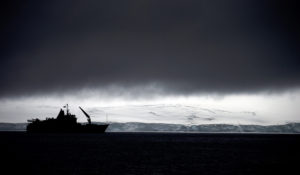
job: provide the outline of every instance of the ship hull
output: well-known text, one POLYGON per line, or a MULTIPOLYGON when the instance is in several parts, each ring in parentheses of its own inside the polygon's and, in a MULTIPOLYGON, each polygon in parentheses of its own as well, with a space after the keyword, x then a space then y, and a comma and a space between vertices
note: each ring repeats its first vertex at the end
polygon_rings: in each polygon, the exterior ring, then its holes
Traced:
POLYGON ((27 132, 30 133, 105 133, 106 130, 109 125, 110 124, 102 124, 96 125, 98 124, 87 124, 83 125, 79 124, 71 126, 64 126, 56 125, 44 127, 37 126, 35 125, 30 125, 30 123, 27 127, 27 132))
POLYGON ((79 132, 86 133, 104 133, 106 130, 108 126, 108 124, 97 125, 95 124, 87 124, 85 125, 81 125, 79 132))

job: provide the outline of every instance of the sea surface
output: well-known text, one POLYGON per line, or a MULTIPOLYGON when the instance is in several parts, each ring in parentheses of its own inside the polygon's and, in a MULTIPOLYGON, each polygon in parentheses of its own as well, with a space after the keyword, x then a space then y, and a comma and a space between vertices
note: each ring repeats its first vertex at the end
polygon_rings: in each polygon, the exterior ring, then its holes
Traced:
POLYGON ((300 135, 294 134, 238 134, 202 133, 154 133, 150 132, 144 133, 127 133, 83 134, 67 133, 43 134, 20 132, 0 132, 1 148, 1 171, 7 174, 93 174, 131 174, 135 175, 150 174, 225 174, 241 174, 245 175, 252 174, 293 174, 300 171, 300 135))

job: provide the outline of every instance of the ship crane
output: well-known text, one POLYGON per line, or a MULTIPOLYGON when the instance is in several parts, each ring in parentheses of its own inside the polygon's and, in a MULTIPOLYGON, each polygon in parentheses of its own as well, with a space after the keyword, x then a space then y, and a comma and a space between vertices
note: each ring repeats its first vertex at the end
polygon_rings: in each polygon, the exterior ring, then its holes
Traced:
POLYGON ((88 122, 88 124, 91 124, 91 118, 79 105, 80 110, 84 113, 87 118, 88 122))

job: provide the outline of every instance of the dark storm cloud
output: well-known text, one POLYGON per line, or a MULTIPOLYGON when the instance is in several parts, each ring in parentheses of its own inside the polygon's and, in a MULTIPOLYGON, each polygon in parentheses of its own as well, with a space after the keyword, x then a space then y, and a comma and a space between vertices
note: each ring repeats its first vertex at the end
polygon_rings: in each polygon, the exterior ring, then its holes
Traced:
POLYGON ((230 92, 253 92, 263 90, 280 90, 298 87, 300 82, 299 41, 300 36, 298 3, 294 1, 231 0, 227 1, 198 0, 186 1, 137 0, 133 1, 62 1, 11 1, 2 4, 1 41, 1 85, 0 89, 2 96, 17 94, 29 94, 39 92, 45 93, 59 91, 74 90, 89 87, 95 88, 113 85, 128 88, 155 83, 171 92, 177 93, 214 92, 226 93, 230 92))

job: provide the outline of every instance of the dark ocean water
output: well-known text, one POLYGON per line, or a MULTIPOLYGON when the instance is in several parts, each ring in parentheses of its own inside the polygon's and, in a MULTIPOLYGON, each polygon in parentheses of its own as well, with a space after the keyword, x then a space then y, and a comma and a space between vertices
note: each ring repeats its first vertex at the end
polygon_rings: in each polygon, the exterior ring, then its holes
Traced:
POLYGON ((31 134, 24 132, 0 132, 2 158, 1 170, 7 174, 245 174, 294 174, 300 170, 299 159, 300 161, 300 135, 276 134, 224 134, 168 133, 116 133, 94 134, 31 134))

